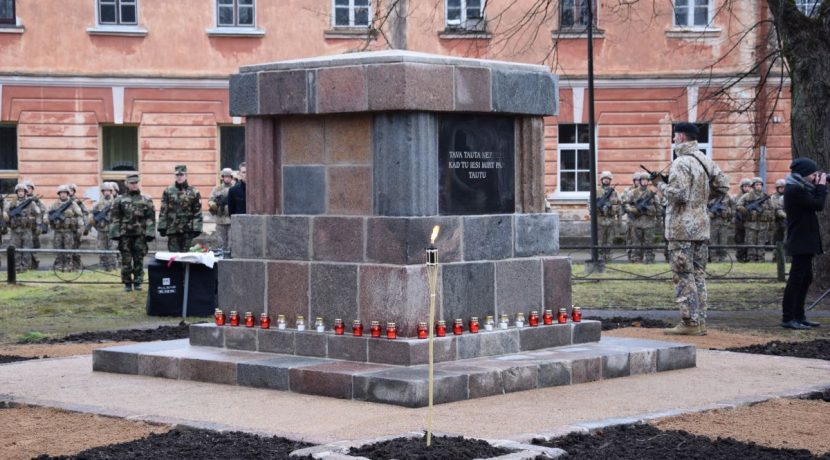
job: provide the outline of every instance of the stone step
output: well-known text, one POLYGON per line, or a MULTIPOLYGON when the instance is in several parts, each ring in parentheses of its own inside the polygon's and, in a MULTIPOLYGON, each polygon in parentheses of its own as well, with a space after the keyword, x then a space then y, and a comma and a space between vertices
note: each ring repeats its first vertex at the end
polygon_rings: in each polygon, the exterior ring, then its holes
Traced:
MULTIPOLYGON (((361 337, 346 335, 335 335, 332 331, 324 332, 252 328, 196 324, 190 326, 190 344, 194 346, 214 347, 235 350, 253 351, 363 362, 409 366, 427 363, 428 340, 413 338, 400 338, 393 340, 369 337, 368 331, 361 337)), ((456 336, 436 337, 434 341, 434 362, 442 362, 508 354, 569 345, 600 341, 601 322, 587 320, 579 322, 531 327, 500 329, 456 336)))
MULTIPOLYGON (((427 406, 428 365, 404 366, 227 349, 215 347, 193 346, 184 340, 146 343, 98 349, 93 352, 93 370, 100 371, 264 388, 344 399, 350 399, 411 407, 427 406)), ((619 338, 604 338, 597 342, 494 356, 436 363, 434 371, 434 403, 439 404, 538 388, 573 384, 694 367, 696 360, 696 349, 692 345, 655 341, 619 338)))

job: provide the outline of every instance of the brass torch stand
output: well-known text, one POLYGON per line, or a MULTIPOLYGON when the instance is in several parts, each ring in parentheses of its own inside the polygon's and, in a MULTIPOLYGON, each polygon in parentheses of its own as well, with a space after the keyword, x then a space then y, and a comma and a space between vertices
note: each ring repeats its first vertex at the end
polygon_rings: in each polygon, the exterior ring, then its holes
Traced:
POLYGON ((434 365, 434 351, 435 309, 437 284, 438 270, 438 257, 437 250, 434 246, 430 246, 426 251, 426 264, 429 287, 429 311, 428 326, 429 330, 428 343, 428 403, 426 443, 427 447, 431 446, 432 429, 433 409, 434 383, 433 379, 434 365))

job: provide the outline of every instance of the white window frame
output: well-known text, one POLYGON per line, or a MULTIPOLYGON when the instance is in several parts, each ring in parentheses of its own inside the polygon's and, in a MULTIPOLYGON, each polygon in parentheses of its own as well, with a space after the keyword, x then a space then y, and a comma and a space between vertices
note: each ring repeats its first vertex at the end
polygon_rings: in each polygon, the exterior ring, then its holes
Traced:
POLYGON ((115 3, 116 15, 117 18, 116 23, 102 23, 100 16, 101 0, 95 0, 96 25, 100 27, 137 27, 139 22, 139 0, 133 0, 135 8, 135 23, 122 23, 120 20, 120 3, 124 0, 107 0, 105 1, 115 3))
MULTIPOLYGON (((555 200, 562 200, 575 199, 582 200, 590 198, 590 190, 582 191, 561 191, 562 179, 562 155, 563 145, 565 150, 590 150, 590 143, 565 143, 557 142, 557 189, 551 198, 555 200)), ((599 126, 595 124, 594 141, 594 145, 597 145, 599 126)), ((557 123, 557 138, 559 126, 568 124, 577 125, 583 124, 588 126, 588 123, 557 123)), ((598 149, 595 152, 594 161, 598 166, 598 149)), ((579 171, 586 171, 590 173, 590 170, 582 170, 578 169, 572 170, 575 174, 579 171)), ((576 160, 578 166, 578 157, 576 160)))
POLYGON ((818 13, 819 8, 820 0, 795 0, 796 7, 804 14, 809 17, 813 16, 818 13))
MULTIPOLYGON (((585 26, 579 24, 569 25, 562 25, 562 18, 563 12, 561 9, 564 2, 560 1, 559 24, 559 29, 566 31, 580 31, 585 30, 585 26)), ((597 30, 599 21, 598 19, 599 11, 599 0, 574 0, 575 4, 579 1, 591 1, 593 10, 594 11, 593 18, 594 25, 593 23, 594 30, 597 30)))
POLYGON ((713 16, 714 12, 714 0, 707 0, 707 24, 699 25, 694 24, 694 10, 697 6, 696 5, 697 0, 683 0, 687 3, 685 7, 687 10, 687 24, 678 24, 676 21, 677 0, 672 0, 672 23, 675 28, 682 29, 707 29, 712 27, 713 16))
MULTIPOLYGON (((339 6, 336 4, 336 0, 332 0, 331 3, 332 7, 331 24, 332 28, 340 28, 369 29, 372 24, 372 0, 368 0, 367 3, 366 8, 368 8, 367 21, 367 25, 355 25, 355 0, 348 0, 348 5, 344 6, 339 6), (336 23, 336 13, 338 9, 342 9, 344 8, 348 9, 349 15, 349 24, 345 25, 336 23)), ((358 7, 363 7, 363 4, 358 7)))
MULTIPOLYGON (((703 124, 708 125, 708 138, 703 142, 700 138, 697 142, 700 150, 705 150, 707 158, 713 158, 712 146, 713 132, 713 126, 712 122, 695 122, 692 124, 699 125, 703 124)), ((673 161, 673 155, 674 149, 676 145, 673 139, 674 126, 680 122, 673 122, 671 126, 672 126, 672 139, 667 159, 669 162, 673 161)))
POLYGON ((145 37, 148 32, 146 28, 140 26, 140 6, 141 0, 135 0, 135 4, 136 24, 102 24, 100 20, 100 8, 99 6, 100 0, 91 0, 95 11, 95 22, 93 26, 86 28, 86 32, 91 35, 103 35, 145 37))
MULTIPOLYGON (((233 0, 231 7, 233 10, 234 24, 230 25, 220 24, 219 21, 220 16, 219 13, 219 0, 213 0, 214 8, 215 27, 221 29, 247 29, 256 28, 257 22, 257 7, 256 0, 252 0, 252 24, 248 25, 243 25, 237 24, 239 16, 239 0, 233 0)), ((245 8, 247 8, 246 4, 245 8)))
MULTIPOLYGON (((469 18, 467 16, 468 8, 467 4, 469 0, 456 0, 459 2, 460 14, 459 19, 449 19, 449 12, 450 8, 449 4, 449 0, 445 0, 444 4, 445 8, 444 10, 445 16, 445 26, 448 28, 467 29, 468 22, 469 18)), ((475 21, 475 24, 485 23, 486 19, 485 16, 486 0, 480 0, 480 17, 471 19, 471 21, 475 21)))

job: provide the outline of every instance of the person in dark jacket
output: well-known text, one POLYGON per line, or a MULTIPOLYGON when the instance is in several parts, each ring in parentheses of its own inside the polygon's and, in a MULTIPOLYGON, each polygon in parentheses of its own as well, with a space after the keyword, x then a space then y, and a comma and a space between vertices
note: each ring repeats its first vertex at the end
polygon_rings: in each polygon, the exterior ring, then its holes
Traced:
POLYGON ((244 162, 239 165, 238 177, 239 181, 228 190, 228 209, 229 215, 242 214, 246 214, 246 163, 244 162))
POLYGON ((804 305, 809 288, 813 278, 812 267, 812 260, 815 255, 823 253, 817 212, 823 211, 827 195, 826 173, 817 173, 817 164, 812 160, 804 157, 793 160, 790 166, 791 174, 787 176, 784 194, 784 207, 787 217, 786 247, 788 254, 792 256, 792 263, 782 302, 782 327, 792 329, 807 329, 820 326, 818 322, 808 321, 805 316, 804 305))

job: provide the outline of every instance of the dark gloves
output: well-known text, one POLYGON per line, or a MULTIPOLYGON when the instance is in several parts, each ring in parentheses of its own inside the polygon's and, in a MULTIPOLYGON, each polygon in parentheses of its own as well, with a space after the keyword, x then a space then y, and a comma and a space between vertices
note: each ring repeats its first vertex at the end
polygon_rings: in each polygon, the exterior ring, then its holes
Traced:
POLYGON ((44 223, 43 222, 40 226, 41 234, 47 234, 49 229, 48 224, 44 223))
POLYGON ((145 241, 147 242, 151 242, 155 240, 155 237, 153 236, 145 236, 145 241))
POLYGON ((161 237, 166 237, 167 235, 166 229, 159 229, 158 232, 161 237))

